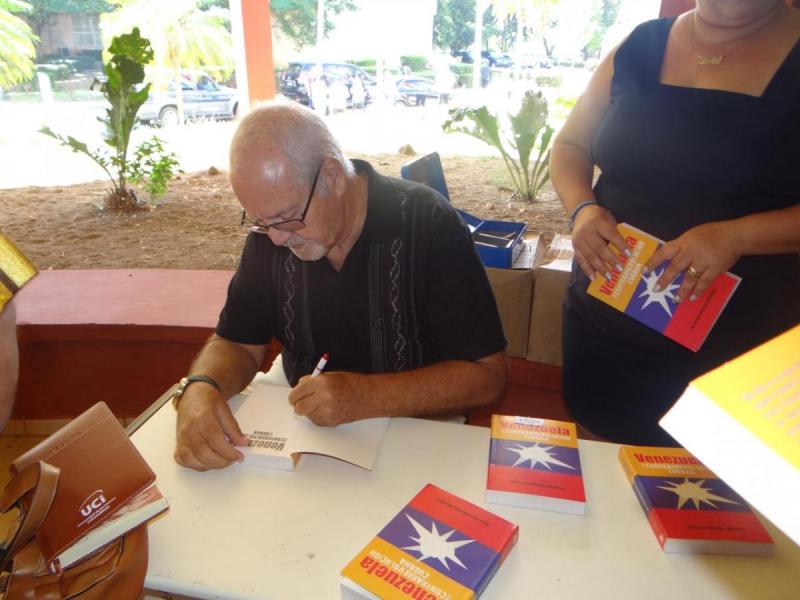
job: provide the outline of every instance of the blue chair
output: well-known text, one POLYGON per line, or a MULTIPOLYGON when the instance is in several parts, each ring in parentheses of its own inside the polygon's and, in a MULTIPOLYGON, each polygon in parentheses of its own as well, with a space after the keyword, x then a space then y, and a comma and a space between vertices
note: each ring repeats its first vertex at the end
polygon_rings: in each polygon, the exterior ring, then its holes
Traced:
POLYGON ((427 185, 440 193, 450 202, 450 197, 447 187, 443 170, 438 152, 434 152, 418 158, 405 164, 401 168, 401 178, 408 180, 413 181, 427 185))

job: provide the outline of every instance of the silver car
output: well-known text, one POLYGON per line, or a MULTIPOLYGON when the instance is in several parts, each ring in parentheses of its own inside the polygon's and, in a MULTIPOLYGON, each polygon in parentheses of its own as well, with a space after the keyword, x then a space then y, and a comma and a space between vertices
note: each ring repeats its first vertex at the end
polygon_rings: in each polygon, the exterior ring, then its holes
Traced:
MULTIPOLYGON (((202 76, 195 82, 185 79, 181 83, 185 119, 212 118, 234 118, 238 111, 238 98, 236 89, 220 85, 208 76, 202 76)), ((166 126, 178 124, 178 113, 174 83, 170 83, 166 92, 151 92, 149 97, 138 113, 138 118, 141 122, 166 126)))

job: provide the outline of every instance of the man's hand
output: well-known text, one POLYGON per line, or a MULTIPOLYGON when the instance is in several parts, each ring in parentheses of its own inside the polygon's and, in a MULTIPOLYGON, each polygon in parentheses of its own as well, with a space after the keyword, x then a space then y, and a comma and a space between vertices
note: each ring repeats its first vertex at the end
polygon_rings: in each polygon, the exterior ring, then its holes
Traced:
POLYGON ((330 372, 315 377, 307 376, 301 378, 296 387, 290 392, 289 399, 297 415, 306 416, 315 424, 321 426, 333 426, 379 415, 368 413, 368 381, 365 375, 347 372, 330 372))
POLYGON ((602 207, 595 205, 591 205, 582 209, 576 217, 572 235, 573 246, 576 260, 582 270, 590 280, 594 280, 597 273, 603 275, 606 279, 611 280, 611 270, 622 271, 622 266, 617 258, 608 247, 609 243, 613 244, 620 252, 626 252, 625 242, 616 228, 617 222, 612 213, 602 207))
POLYGON ((665 261, 670 261, 658 281, 659 289, 663 289, 681 272, 687 272, 676 294, 678 301, 694 300, 701 295, 717 276, 727 271, 737 262, 741 254, 736 245, 738 238, 729 230, 726 222, 713 222, 693 227, 677 238, 662 245, 644 266, 650 271, 665 261))
POLYGON ((242 433, 227 403, 220 393, 212 386, 203 382, 195 382, 189 386, 180 401, 177 418, 176 445, 174 459, 180 464, 198 471, 205 471, 213 468, 220 469, 226 467, 235 461, 240 463, 244 457, 234 446, 248 446, 248 439, 242 433))

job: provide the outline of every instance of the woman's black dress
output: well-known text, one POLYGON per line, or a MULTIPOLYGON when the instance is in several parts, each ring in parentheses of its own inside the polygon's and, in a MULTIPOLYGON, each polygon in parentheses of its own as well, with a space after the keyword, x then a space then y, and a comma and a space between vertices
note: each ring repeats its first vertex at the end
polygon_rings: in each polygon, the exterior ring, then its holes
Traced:
MULTIPOLYGON (((761 97, 731 92, 664 85, 658 81, 668 37, 675 18, 650 21, 638 26, 616 52, 609 108, 597 128, 592 146, 593 159, 602 172, 594 190, 599 203, 611 211, 619 222, 627 222, 666 241, 673 239, 694 226, 792 206, 800 202, 800 43, 796 44, 761 97)), ((589 281, 575 264, 564 306, 564 399, 574 418, 595 433, 625 444, 668 444, 675 443, 656 423, 693 378, 800 322, 800 257, 796 254, 742 257, 731 270, 743 279, 700 351, 696 354, 585 294, 589 281)))

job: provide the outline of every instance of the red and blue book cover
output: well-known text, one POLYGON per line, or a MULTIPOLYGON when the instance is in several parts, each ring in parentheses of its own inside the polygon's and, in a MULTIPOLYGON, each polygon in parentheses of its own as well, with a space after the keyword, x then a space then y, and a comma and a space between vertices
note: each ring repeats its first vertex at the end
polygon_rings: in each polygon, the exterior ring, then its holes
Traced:
POLYGON ((517 541, 518 526, 432 484, 428 484, 342 569, 342 598, 363 598, 433 600, 448 598, 455 600, 467 600, 478 598, 517 541))
POLYGON ((767 555, 773 552, 773 540, 742 497, 686 450, 682 448, 620 446, 619 459, 662 549, 667 552, 758 555, 767 555))
POLYGON ((642 272, 643 267, 664 242, 628 224, 620 223, 618 229, 631 253, 630 257, 610 246, 623 268, 622 272, 612 272, 610 281, 601 275, 591 282, 587 293, 691 350, 698 351, 724 308, 741 281, 740 277, 729 272, 719 275, 703 293, 694 300, 687 299, 678 303, 675 296, 685 275, 681 273, 661 290, 656 291, 656 283, 665 270, 667 263, 663 263, 644 276, 642 272))
POLYGON ((570 422, 518 416, 493 415, 491 425, 491 440, 487 481, 486 501, 496 503, 576 514, 584 514, 586 502, 575 424, 570 422))

